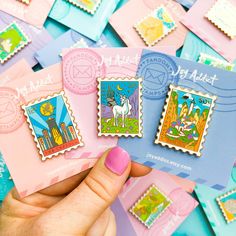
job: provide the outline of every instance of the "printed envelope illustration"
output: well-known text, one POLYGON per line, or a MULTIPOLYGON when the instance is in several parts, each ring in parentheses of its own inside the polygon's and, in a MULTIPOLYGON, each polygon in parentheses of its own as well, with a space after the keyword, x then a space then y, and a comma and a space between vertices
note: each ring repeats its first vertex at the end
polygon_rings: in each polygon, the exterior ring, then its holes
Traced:
POLYGON ((0 104, 0 119, 1 119, 8 116, 12 115, 14 113, 14 109, 11 103, 10 102, 6 102, 8 103, 0 104))
POLYGON ((77 65, 73 67, 73 77, 76 78, 91 78, 92 74, 92 70, 91 66, 83 65, 77 65))

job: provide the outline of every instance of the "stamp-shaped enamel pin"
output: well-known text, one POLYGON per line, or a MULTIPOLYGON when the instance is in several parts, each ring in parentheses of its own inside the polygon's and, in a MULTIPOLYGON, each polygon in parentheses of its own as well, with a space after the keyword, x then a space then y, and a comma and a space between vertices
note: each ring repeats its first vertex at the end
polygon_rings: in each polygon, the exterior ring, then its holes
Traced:
POLYGON ((155 222, 166 210, 172 203, 172 201, 154 185, 152 185, 144 194, 144 195, 140 197, 138 201, 129 209, 130 213, 133 215, 142 223, 148 228, 152 228, 151 227, 155 222))
POLYGON ((2 64, 4 63, 13 56, 19 51, 23 49, 30 41, 26 34, 24 32, 19 26, 16 22, 13 22, 0 32, 0 63, 2 64))
POLYGON ((38 148, 43 161, 54 156, 64 153, 65 151, 69 151, 83 145, 82 138, 80 135, 69 105, 67 100, 63 92, 38 100, 22 106, 25 112, 26 117, 38 148))
POLYGON ((72 4, 93 15, 93 13, 94 15, 99 6, 102 0, 66 0, 68 1, 72 4))
POLYGON ((136 136, 141 137, 142 135, 142 78, 98 78, 98 110, 99 136, 123 136, 127 137, 129 136, 134 137, 136 136))
POLYGON ((218 204, 222 212, 227 223, 228 223, 232 222, 236 220, 236 189, 234 189, 216 198, 218 204))
POLYGON ((227 0, 219 0, 215 2, 215 3, 212 7, 208 12, 206 16, 206 18, 226 35, 231 39, 234 39, 236 35, 236 25, 235 16, 236 8, 236 4, 233 5, 232 2, 231 2, 227 0))
POLYGON ((197 156, 201 156, 201 152, 207 131, 213 109, 215 103, 216 97, 211 95, 205 94, 192 90, 184 88, 178 86, 170 85, 170 88, 164 109, 162 114, 162 118, 160 124, 155 143, 158 144, 186 152, 190 154, 194 154, 197 156))
POLYGON ((148 46, 153 46, 159 41, 166 36, 173 30, 176 28, 176 24, 169 12, 168 12, 164 6, 161 6, 158 8, 149 15, 144 18, 137 23, 134 27, 146 44, 148 46))

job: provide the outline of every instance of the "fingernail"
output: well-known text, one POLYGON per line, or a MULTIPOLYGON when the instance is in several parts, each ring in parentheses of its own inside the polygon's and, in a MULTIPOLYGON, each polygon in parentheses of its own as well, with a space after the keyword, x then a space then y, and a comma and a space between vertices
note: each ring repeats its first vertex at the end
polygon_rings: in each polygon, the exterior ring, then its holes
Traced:
POLYGON ((105 165, 109 170, 118 175, 122 175, 127 168, 129 164, 130 160, 130 156, 129 155, 126 151, 119 147, 116 147, 112 149, 108 154, 105 161, 105 165))

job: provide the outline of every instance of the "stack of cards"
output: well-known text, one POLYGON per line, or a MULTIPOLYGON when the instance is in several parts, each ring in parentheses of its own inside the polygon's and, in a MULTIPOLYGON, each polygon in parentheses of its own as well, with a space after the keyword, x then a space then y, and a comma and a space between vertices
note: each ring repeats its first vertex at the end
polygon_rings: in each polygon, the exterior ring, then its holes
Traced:
POLYGON ((236 152, 235 139, 236 121, 236 25, 235 20, 236 4, 234 0, 142 0, 113 0, 9 0, 0 2, 0 179, 0 202, 14 185, 22 198, 91 168, 107 149, 119 146, 127 151, 134 162, 153 168, 149 174, 140 178, 129 178, 112 207, 117 219, 118 235, 172 235, 178 227, 199 204, 190 194, 195 190, 198 199, 216 235, 232 235, 235 229, 236 217, 236 178, 234 165, 236 152), (53 39, 46 28, 50 24, 64 33, 53 39), (112 48, 114 39, 129 48, 112 48))

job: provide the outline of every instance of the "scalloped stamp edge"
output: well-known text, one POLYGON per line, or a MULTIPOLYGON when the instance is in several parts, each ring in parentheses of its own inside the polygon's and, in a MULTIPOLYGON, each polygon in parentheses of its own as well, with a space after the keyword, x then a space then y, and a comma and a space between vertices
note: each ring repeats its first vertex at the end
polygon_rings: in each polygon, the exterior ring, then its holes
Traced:
POLYGON ((199 57, 198 60, 199 63, 207 65, 204 61, 207 59, 211 60, 217 63, 217 64, 222 66, 222 67, 220 67, 214 66, 210 64, 209 66, 211 66, 222 69, 223 66, 224 69, 228 71, 233 71, 235 65, 226 61, 222 60, 218 58, 205 53, 203 53, 201 52, 199 57), (231 69, 229 70, 227 69, 228 66, 231 69))
POLYGON ((102 78, 100 77, 96 79, 98 83, 97 87, 97 91, 98 97, 97 101, 98 107, 98 135, 99 137, 103 136, 120 137, 140 137, 140 139, 143 135, 143 112, 142 114, 143 106, 143 102, 142 100, 143 96, 142 91, 142 87, 143 79, 140 77, 106 77, 102 78), (140 130, 139 128, 139 133, 135 134, 131 134, 117 133, 118 134, 110 133, 102 133, 101 130, 101 115, 100 102, 101 98, 100 94, 101 88, 101 82, 103 81, 138 81, 139 83, 139 124, 140 130))
POLYGON ((227 215, 226 217, 225 211, 222 206, 221 203, 221 199, 225 198, 225 197, 229 196, 234 193, 236 193, 236 188, 233 189, 229 191, 228 191, 222 195, 218 196, 216 199, 217 202, 219 206, 224 217, 226 222, 229 223, 230 223, 236 220, 236 216, 235 219, 231 220, 228 220, 227 215))
POLYGON ((217 97, 213 95, 211 95, 190 89, 179 86, 176 86, 172 84, 170 84, 168 93, 166 98, 165 103, 161 117, 157 132, 155 141, 154 142, 155 144, 159 144, 163 146, 163 147, 166 146, 170 148, 172 148, 178 151, 181 151, 185 153, 189 153, 191 155, 195 155, 198 157, 202 156, 201 155, 201 151, 203 148, 203 144, 205 141, 205 137, 207 134, 207 132, 212 115, 215 104, 215 99, 216 101, 217 97), (208 116, 204 130, 203 134, 202 135, 202 139, 199 148, 197 152, 193 151, 171 144, 160 141, 159 142, 161 130, 164 123, 164 119, 166 114, 170 98, 171 93, 173 89, 175 89, 183 91, 188 93, 192 93, 201 96, 206 97, 212 99, 212 103, 208 116))
MULTIPOLYGON (((210 17, 211 11, 215 11, 215 9, 214 8, 218 5, 216 4, 220 4, 219 2, 221 1, 216 1, 209 10, 205 16, 210 22, 222 32, 232 40, 236 37, 236 33, 235 35, 230 33, 231 32, 228 32, 219 25, 214 21, 214 17, 213 19, 211 15, 210 17)), ((226 0, 226 2, 227 2, 233 5, 236 10, 236 6, 235 6, 230 2, 226 0)))
POLYGON ((27 40, 27 41, 18 48, 11 53, 4 59, 0 59, 0 64, 3 64, 10 59, 16 54, 20 51, 30 43, 31 43, 31 41, 27 35, 24 31, 18 24, 17 22, 16 24, 16 21, 11 22, 13 23, 8 24, 5 28, 0 31, 0 33, 4 32, 5 31, 13 25, 15 24, 18 29, 27 40))
POLYGON ((129 212, 139 221, 143 224, 149 229, 151 228, 154 223, 158 220, 171 205, 174 202, 165 194, 154 184, 152 184, 137 200, 129 209, 129 212), (135 214, 134 209, 139 203, 141 201, 146 197, 152 188, 154 188, 165 197, 167 201, 169 201, 168 207, 167 205, 166 207, 158 216, 152 223, 151 225, 147 225, 146 222, 142 221, 142 219, 135 214))
POLYGON ((175 21, 172 16, 169 12, 164 5, 161 5, 158 7, 150 13, 149 14, 145 16, 136 23, 133 27, 138 34, 142 39, 148 47, 150 47, 154 46, 160 41, 168 35, 177 28, 176 22, 175 21), (173 22, 176 25, 173 28, 164 34, 159 38, 152 43, 150 44, 148 43, 143 35, 138 29, 139 28, 137 28, 139 24, 140 24, 146 19, 151 16, 152 16, 153 12, 155 12, 159 9, 162 8, 168 13, 168 14, 171 18, 173 22))
POLYGON ((86 12, 90 13, 90 14, 94 15, 100 5, 102 1, 103 0, 99 0, 93 9, 94 10, 91 10, 81 5, 77 2, 76 2, 73 0, 65 0, 67 1, 73 5, 85 11, 86 12))
POLYGON ((73 115, 70 105, 64 91, 60 91, 60 92, 53 93, 53 94, 46 97, 40 98, 41 99, 36 99, 30 102, 25 105, 22 105, 22 108, 28 124, 37 147, 39 151, 40 156, 42 161, 47 161, 45 160, 50 159, 59 155, 59 154, 63 154, 66 152, 76 149, 81 146, 85 146, 84 145, 80 131, 73 115), (44 156, 43 154, 37 138, 35 134, 34 130, 27 112, 26 109, 26 108, 50 99, 57 97, 58 96, 62 96, 62 97, 67 109, 76 132, 77 138, 79 140, 79 144, 76 145, 65 149, 61 151, 57 152, 47 156, 44 156))

